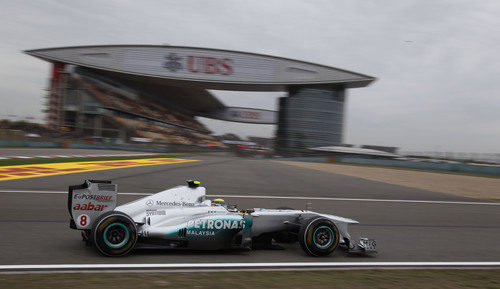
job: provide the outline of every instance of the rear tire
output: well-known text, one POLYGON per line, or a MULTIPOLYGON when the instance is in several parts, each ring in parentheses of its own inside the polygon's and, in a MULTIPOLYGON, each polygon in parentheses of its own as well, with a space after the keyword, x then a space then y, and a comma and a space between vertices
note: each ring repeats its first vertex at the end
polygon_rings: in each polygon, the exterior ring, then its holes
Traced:
POLYGON ((137 228, 135 222, 127 215, 121 212, 115 211, 111 211, 99 216, 96 220, 92 229, 92 234, 91 236, 94 244, 100 253, 106 256, 122 256, 128 254, 135 246, 137 239, 137 228))
POLYGON ((333 222, 325 218, 319 217, 313 217, 305 222, 300 229, 298 237, 302 249, 310 256, 326 256, 330 254, 338 247, 339 241, 339 233, 338 229, 333 222))

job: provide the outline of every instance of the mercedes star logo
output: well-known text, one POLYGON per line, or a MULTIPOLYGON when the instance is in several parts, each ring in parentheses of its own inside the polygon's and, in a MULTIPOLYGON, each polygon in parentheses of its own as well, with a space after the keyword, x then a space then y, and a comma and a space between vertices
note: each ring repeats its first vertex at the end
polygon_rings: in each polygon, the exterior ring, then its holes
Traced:
POLYGON ((146 205, 150 207, 154 205, 154 201, 150 199, 150 201, 149 199, 146 203, 146 205))

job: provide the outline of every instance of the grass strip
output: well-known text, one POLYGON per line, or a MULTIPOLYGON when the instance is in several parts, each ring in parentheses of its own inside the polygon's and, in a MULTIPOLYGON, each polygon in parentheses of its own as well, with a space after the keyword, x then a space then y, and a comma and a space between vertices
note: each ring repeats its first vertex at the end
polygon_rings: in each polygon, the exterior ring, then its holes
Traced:
POLYGON ((387 270, 339 270, 317 271, 271 271, 255 272, 175 273, 80 273, 54 274, 6 274, 0 275, 0 288, 126 288, 208 288, 247 289, 264 288, 268 289, 279 288, 291 289, 296 288, 313 288, 317 289, 326 288, 399 288, 438 288, 442 289, 451 288, 480 288, 487 289, 500 288, 500 269, 456 270, 448 269, 430 270, 426 269, 410 270, 387 270))
POLYGON ((121 160, 141 159, 160 158, 175 158, 186 157, 191 156, 186 154, 175 154, 159 154, 155 155, 133 156, 123 156, 101 157, 84 157, 62 158, 41 158, 19 159, 8 159, 0 160, 0 166, 28 165, 33 164, 56 163, 78 162, 95 161, 121 160))

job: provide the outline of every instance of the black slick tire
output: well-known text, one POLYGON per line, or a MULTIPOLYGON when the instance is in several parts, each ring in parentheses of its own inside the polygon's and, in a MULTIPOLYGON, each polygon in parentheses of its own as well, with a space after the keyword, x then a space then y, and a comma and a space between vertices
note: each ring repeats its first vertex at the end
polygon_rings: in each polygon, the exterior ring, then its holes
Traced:
POLYGON ((332 221, 322 217, 313 217, 304 222, 299 231, 298 237, 301 248, 310 256, 326 256, 332 253, 338 246, 340 237, 338 229, 332 221))
POLYGON ((106 256, 123 256, 129 253, 134 248, 137 241, 137 228, 135 222, 127 214, 116 211, 111 211, 99 216, 94 223, 91 234, 92 241, 100 253, 106 256))

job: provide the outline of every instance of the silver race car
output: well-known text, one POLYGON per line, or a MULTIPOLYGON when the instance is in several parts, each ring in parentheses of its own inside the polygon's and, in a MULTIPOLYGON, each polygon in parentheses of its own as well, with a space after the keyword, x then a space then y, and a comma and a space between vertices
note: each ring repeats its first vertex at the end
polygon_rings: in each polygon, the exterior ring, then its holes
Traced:
POLYGON ((354 220, 337 216, 319 213, 307 210, 296 210, 287 208, 269 209, 258 208, 243 210, 239 210, 234 206, 229 208, 222 199, 206 200, 205 189, 196 181, 188 181, 188 186, 178 186, 117 207, 117 185, 107 181, 86 180, 82 185, 70 186, 68 196, 68 208, 70 215, 70 228, 82 231, 83 240, 96 247, 99 252, 107 256, 120 256, 128 254, 135 248, 182 249, 199 250, 238 249, 276 249, 281 247, 277 243, 289 243, 298 241, 305 252, 312 256, 325 256, 330 254, 339 246, 353 254, 367 254, 376 252, 376 241, 362 237, 358 243, 353 242, 348 232, 348 225, 359 223, 354 220))

